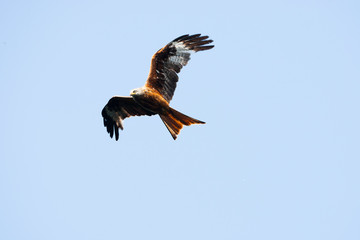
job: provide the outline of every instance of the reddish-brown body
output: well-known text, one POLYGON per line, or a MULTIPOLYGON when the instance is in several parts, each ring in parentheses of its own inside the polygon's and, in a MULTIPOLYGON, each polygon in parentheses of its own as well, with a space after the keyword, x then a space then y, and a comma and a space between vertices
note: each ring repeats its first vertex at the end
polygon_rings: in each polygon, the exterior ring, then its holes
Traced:
POLYGON ((131 95, 135 101, 137 103, 144 108, 148 110, 157 114, 165 114, 170 111, 169 110, 169 104, 156 90, 149 88, 139 88, 141 89, 137 89, 131 93, 131 95))
POLYGON ((108 103, 103 109, 102 114, 104 121, 104 125, 112 138, 115 132, 115 139, 118 140, 119 136, 119 129, 123 130, 122 120, 128 117, 146 115, 150 116, 158 114, 175 140, 184 125, 199 124, 204 124, 205 122, 192 118, 181 113, 170 107, 169 104, 173 96, 178 80, 178 74, 184 65, 185 66, 189 60, 192 52, 202 51, 210 49, 214 47, 213 45, 206 45, 212 42, 207 36, 201 36, 201 34, 184 35, 177 38, 155 53, 152 58, 149 76, 144 86, 140 88, 132 90, 131 97, 124 97, 116 96, 110 99, 108 103))

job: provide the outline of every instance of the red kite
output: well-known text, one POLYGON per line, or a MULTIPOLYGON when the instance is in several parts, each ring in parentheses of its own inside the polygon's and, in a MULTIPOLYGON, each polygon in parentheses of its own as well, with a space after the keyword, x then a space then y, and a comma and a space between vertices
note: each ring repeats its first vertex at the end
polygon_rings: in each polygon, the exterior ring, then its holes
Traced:
POLYGON ((201 34, 190 35, 186 34, 175 39, 159 50, 153 56, 151 62, 150 72, 147 80, 144 86, 136 89, 132 90, 129 97, 116 96, 112 97, 102 110, 102 115, 104 119, 104 125, 112 138, 115 131, 115 139, 118 140, 119 136, 119 128, 123 130, 122 120, 128 117, 147 115, 149 116, 158 114, 175 141, 177 136, 184 125, 188 126, 192 124, 205 124, 205 122, 192 118, 181 113, 170 107, 169 105, 174 93, 178 79, 178 74, 184 65, 185 66, 190 59, 191 53, 211 49, 215 45, 206 45, 214 41, 208 39, 208 36, 201 36, 201 34))

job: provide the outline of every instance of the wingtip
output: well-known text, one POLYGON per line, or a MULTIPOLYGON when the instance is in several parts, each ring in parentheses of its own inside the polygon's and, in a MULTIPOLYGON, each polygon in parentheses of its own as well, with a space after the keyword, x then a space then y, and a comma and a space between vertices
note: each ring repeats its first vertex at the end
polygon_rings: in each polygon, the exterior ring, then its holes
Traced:
POLYGON ((209 36, 205 35, 202 36, 201 33, 196 33, 198 34, 191 34, 193 35, 187 34, 185 34, 178 37, 173 40, 173 42, 178 41, 187 41, 196 39, 199 40, 203 40, 209 38, 209 36))
POLYGON ((189 35, 190 34, 186 34, 182 35, 174 39, 172 42, 178 41, 183 39, 184 38, 188 37, 189 35))
POLYGON ((119 129, 117 128, 115 128, 115 140, 118 141, 119 137, 119 129))
POLYGON ((206 35, 202 36, 199 32, 199 34, 195 34, 189 35, 190 34, 183 35, 172 41, 175 42, 181 42, 190 50, 192 50, 196 52, 201 51, 208 50, 214 48, 214 45, 206 45, 214 42, 213 41, 213 40, 208 38, 210 37, 206 35))

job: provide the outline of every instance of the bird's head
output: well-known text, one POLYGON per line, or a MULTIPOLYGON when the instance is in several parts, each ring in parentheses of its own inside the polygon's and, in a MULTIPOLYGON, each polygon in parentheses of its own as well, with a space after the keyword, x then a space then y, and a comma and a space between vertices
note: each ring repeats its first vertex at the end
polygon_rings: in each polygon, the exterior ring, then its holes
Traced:
POLYGON ((132 96, 137 95, 138 91, 138 89, 134 89, 130 91, 130 96, 132 96))
POLYGON ((143 89, 141 88, 137 88, 132 90, 131 89, 130 96, 137 96, 142 94, 143 93, 143 89))

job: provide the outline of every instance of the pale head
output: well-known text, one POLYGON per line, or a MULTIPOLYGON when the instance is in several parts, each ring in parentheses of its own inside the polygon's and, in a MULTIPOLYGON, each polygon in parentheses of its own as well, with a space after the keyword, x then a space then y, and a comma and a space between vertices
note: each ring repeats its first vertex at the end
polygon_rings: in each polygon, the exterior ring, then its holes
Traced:
POLYGON ((137 96, 142 95, 146 92, 145 91, 144 87, 139 87, 141 88, 137 88, 132 90, 131 89, 130 96, 137 96))

